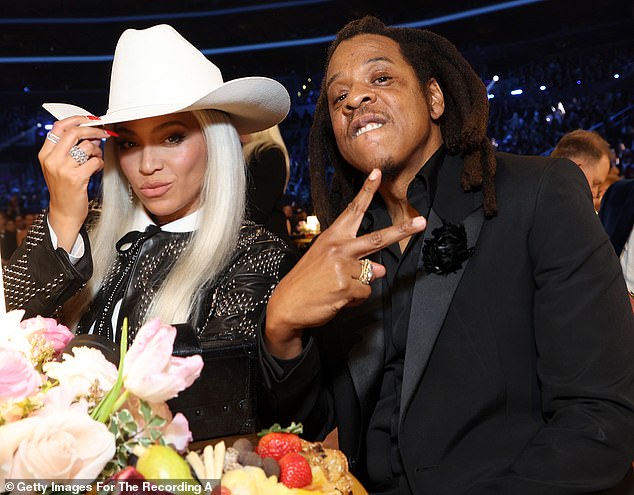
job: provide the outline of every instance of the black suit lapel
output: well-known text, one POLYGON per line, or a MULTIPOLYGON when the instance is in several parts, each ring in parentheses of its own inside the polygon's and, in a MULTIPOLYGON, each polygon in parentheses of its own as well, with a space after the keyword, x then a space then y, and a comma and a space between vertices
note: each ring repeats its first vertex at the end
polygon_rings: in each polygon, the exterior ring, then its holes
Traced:
MULTIPOLYGON (((435 342, 440 331, 453 296, 469 261, 462 262, 462 267, 457 271, 448 275, 426 274, 422 266, 422 252, 421 252, 417 277, 415 283, 409 321, 400 408, 402 421, 429 360, 435 342)), ((475 247, 484 219, 484 214, 482 206, 482 196, 480 192, 464 193, 460 187, 460 175, 462 168, 462 160, 455 156, 447 156, 439 175, 438 188, 434 205, 430 213, 425 233, 426 238, 430 237, 434 229, 441 226, 443 220, 453 223, 463 222, 467 235, 467 247, 475 247)))
MULTIPOLYGON (((343 348, 350 348, 347 359, 349 370, 357 396, 359 399, 362 413, 368 411, 367 402, 371 397, 370 391, 376 383, 376 379, 382 372, 384 364, 384 337, 382 307, 382 284, 380 280, 372 283, 372 294, 365 303, 346 312, 346 321, 340 321, 336 324, 340 329, 353 328, 347 335, 355 342, 342 342, 343 348)), ((377 262, 376 255, 369 257, 377 262)))
MULTIPOLYGON (((426 366, 435 342, 443 323, 454 293, 468 263, 468 259, 457 272, 446 275, 424 274, 422 266, 416 280, 413 294, 408 331, 401 401, 401 417, 408 406, 426 366)), ((475 246, 484 218, 483 209, 480 208, 467 217, 463 222, 467 233, 468 247, 475 246)), ((431 231, 443 223, 433 210, 430 214, 427 230, 431 231)))

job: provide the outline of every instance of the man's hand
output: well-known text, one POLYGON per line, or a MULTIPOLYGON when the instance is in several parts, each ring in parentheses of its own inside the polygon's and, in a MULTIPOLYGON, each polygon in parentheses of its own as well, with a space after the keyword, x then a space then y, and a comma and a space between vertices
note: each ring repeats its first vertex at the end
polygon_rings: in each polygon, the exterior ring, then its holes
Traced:
MULTIPOLYGON (((356 236, 364 215, 381 182, 381 171, 374 169, 355 198, 328 229, 321 233, 314 243, 293 268, 281 281, 273 293, 267 307, 265 341, 270 352, 278 358, 287 359, 297 356, 302 350, 301 337, 304 329, 323 325, 332 319, 342 308, 360 304, 370 296, 372 287, 359 281, 362 267, 360 259, 425 229, 426 222, 423 217, 415 217, 402 224, 385 228, 359 237, 356 236)), ((373 280, 385 276, 385 266, 372 262, 373 280)))

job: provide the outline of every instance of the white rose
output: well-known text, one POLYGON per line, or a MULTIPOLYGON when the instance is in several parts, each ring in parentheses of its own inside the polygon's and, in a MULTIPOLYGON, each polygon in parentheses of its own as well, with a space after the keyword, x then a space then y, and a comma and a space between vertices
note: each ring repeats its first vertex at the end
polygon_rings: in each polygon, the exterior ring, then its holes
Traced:
POLYGON ((99 350, 86 347, 74 347, 72 355, 67 353, 63 354, 63 361, 45 363, 43 368, 45 373, 50 377, 58 380, 62 386, 63 385, 76 391, 76 396, 87 395, 92 385, 97 382, 101 390, 105 392, 111 389, 117 378, 117 368, 105 358, 99 350))
POLYGON ((95 421, 87 415, 72 409, 63 415, 39 417, 29 437, 23 439, 14 456, 11 474, 11 479, 31 479, 50 480, 54 479, 79 480, 94 480, 100 473, 106 464, 115 454, 115 438, 103 423, 95 421))
POLYGON ((28 339, 28 335, 24 331, 21 326, 21 319, 25 312, 24 310, 14 310, 0 316, 0 347, 11 349, 18 351, 25 355, 27 359, 31 360, 32 356, 32 346, 28 339))
POLYGON ((26 439, 30 437, 34 428, 41 420, 41 418, 33 417, 28 417, 16 422, 8 423, 0 427, 0 493, 7 491, 5 485, 6 479, 10 477, 13 465, 13 461, 14 455, 20 444, 26 439))

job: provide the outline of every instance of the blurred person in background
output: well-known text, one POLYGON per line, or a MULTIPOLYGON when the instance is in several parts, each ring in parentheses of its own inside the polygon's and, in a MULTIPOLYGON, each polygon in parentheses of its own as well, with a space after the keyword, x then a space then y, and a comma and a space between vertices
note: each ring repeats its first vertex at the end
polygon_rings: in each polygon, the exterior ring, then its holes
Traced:
POLYGON ((616 181, 608 188, 603 197, 599 212, 599 217, 605 229, 609 236, 616 253, 619 258, 626 282, 632 308, 634 311, 634 179, 623 179, 616 181))
POLYGON ((593 202, 596 210, 600 213, 600 209, 602 200, 609 187, 616 182, 624 178, 620 173, 619 167, 612 166, 605 180, 599 188, 597 196, 593 198, 593 202))
POLYGON ((600 203, 601 187, 606 180, 611 168, 611 151, 609 145, 598 132, 580 129, 566 133, 558 142, 550 155, 555 158, 568 158, 579 166, 587 179, 591 192, 596 211, 598 211, 597 203, 600 203))
POLYGON ((240 135, 247 167, 247 217, 256 223, 264 226, 283 240, 290 246, 292 245, 287 223, 287 218, 283 210, 284 195, 290 176, 290 161, 287 149, 278 125, 255 133, 240 135))

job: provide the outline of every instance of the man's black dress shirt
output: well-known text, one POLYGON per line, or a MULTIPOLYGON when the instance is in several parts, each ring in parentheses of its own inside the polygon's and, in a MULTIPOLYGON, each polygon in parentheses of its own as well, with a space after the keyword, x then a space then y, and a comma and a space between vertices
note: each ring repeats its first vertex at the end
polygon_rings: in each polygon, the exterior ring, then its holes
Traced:
MULTIPOLYGON (((383 312, 385 340, 384 372, 378 401, 371 417, 366 438, 367 454, 367 469, 373 485, 367 488, 374 493, 405 495, 411 492, 405 479, 399 451, 398 431, 404 363, 410 311, 417 267, 422 248, 424 236, 421 232, 411 238, 403 253, 398 242, 380 251, 381 261, 388 275, 378 282, 383 284, 383 312)), ((421 169, 408 186, 407 197, 409 204, 420 214, 427 218, 433 202, 438 172, 446 153, 443 145, 421 169)), ((381 196, 377 195, 368 209, 363 226, 372 231, 393 225, 381 196)))

